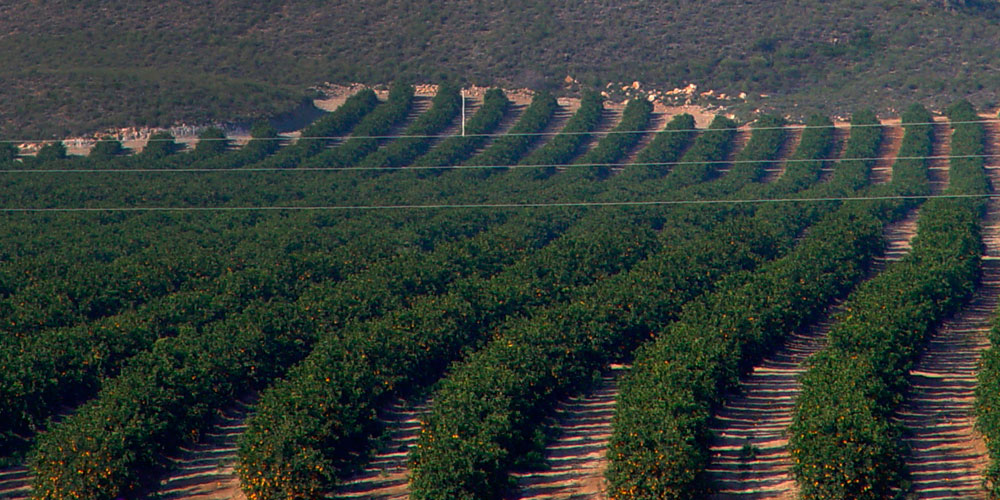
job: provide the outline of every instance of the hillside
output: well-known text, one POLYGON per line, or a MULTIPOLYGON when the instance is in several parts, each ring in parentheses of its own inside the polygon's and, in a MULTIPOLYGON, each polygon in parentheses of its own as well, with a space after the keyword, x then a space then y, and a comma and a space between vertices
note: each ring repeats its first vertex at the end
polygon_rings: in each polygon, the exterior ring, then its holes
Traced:
POLYGON ((383 83, 402 77, 414 81, 461 80, 466 83, 555 88, 570 74, 584 86, 603 87, 609 82, 640 80, 645 85, 668 89, 695 83, 702 89, 751 95, 737 110, 774 109, 796 115, 797 108, 836 114, 879 103, 885 112, 917 100, 936 108, 961 96, 986 109, 997 106, 1000 83, 993 61, 1000 38, 994 1, 843 0, 822 2, 804 0, 611 1, 510 1, 502 8, 480 0, 454 0, 418 3, 395 0, 238 2, 233 0, 166 0, 154 2, 13 0, 0 5, 0 53, 11 55, 0 60, 0 135, 21 138, 58 136, 110 126, 149 125, 256 117, 290 109, 306 97, 307 88, 325 81, 383 83))

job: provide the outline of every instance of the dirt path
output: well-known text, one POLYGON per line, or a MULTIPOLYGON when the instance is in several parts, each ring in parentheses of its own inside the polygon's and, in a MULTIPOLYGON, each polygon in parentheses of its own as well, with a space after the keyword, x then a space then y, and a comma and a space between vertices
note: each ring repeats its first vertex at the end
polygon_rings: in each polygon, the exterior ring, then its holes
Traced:
POLYGON ((731 167, 733 162, 747 145, 750 139, 752 131, 749 125, 738 129, 734 137, 730 150, 723 163, 719 164, 719 168, 716 170, 721 174, 728 173, 731 167))
POLYGON ((380 147, 384 145, 391 140, 395 136, 403 135, 408 127, 422 114, 432 108, 432 97, 418 95, 413 97, 413 102, 406 117, 394 126, 389 129, 378 141, 380 147))
POLYGON ((786 140, 780 149, 777 157, 779 161, 771 162, 765 168, 765 172, 761 182, 769 183, 778 179, 783 175, 787 167, 787 160, 791 158, 801 141, 803 129, 797 127, 788 129, 786 140))
MULTIPOLYGON (((462 131, 462 116, 460 112, 453 122, 453 123, 432 138, 426 151, 432 150, 444 140, 452 136, 461 135, 462 131)), ((474 97, 464 96, 465 106, 465 119, 466 123, 478 110, 482 104, 482 100, 474 97)))
POLYGON ((594 147, 621 121, 623 114, 624 108, 621 106, 608 107, 607 102, 603 109, 600 122, 591 134, 589 134, 580 149, 582 155, 594 147))
POLYGON ((952 131, 947 121, 942 117, 935 117, 935 123, 933 127, 934 140, 931 154, 932 158, 929 163, 928 171, 932 192, 940 193, 947 189, 949 178, 949 166, 951 151, 951 139, 952 131))
POLYGON ((431 401, 423 401, 416 405, 408 404, 401 401, 396 403, 380 416, 388 429, 388 438, 381 451, 367 464, 362 472, 349 480, 336 490, 333 497, 339 499, 365 499, 392 500, 409 498, 409 478, 407 463, 409 451, 416 443, 419 437, 421 426, 420 418, 430 410, 431 401))
POLYGON ((559 133, 573 115, 575 111, 571 107, 560 102, 548 126, 544 128, 535 140, 535 142, 525 153, 522 158, 526 158, 545 145, 558 133, 559 133))
MULTIPOLYGON (((797 487, 790 473, 792 463, 787 449, 788 441, 786 429, 791 424, 795 401, 801 389, 799 379, 806 369, 805 360, 824 347, 833 316, 842 306, 838 303, 830 308, 824 318, 804 332, 791 334, 783 347, 766 359, 741 381, 742 394, 731 396, 714 416, 711 429, 715 437, 711 446, 711 463, 706 472, 716 492, 712 499, 774 499, 791 500, 797 497, 797 487)), ((916 231, 917 210, 913 210, 902 220, 887 226, 884 235, 888 242, 886 255, 873 267, 872 276, 884 269, 885 263, 900 259, 909 250, 911 241, 916 231)))
POLYGON ((484 151, 496 138, 508 132, 518 120, 527 108, 528 105, 511 103, 508 109, 497 128, 487 140, 468 157, 473 158, 484 151))
POLYGON ((886 124, 883 129, 883 139, 878 154, 879 159, 872 168, 870 179, 872 184, 881 184, 891 182, 892 174, 892 166, 902 144, 903 132, 903 128, 897 124, 886 124))
MULTIPOLYGON (((981 487, 984 470, 988 463, 987 451, 982 438, 974 429, 973 409, 977 367, 981 352, 990 346, 987 336, 992 315, 1000 298, 1000 204, 997 199, 990 199, 984 224, 983 237, 985 247, 982 282, 971 302, 954 317, 944 322, 932 335, 920 359, 909 375, 913 388, 905 400, 898 416, 909 431, 905 438, 912 449, 906 463, 913 482, 911 497, 920 499, 959 498, 968 499, 987 498, 981 487)), ((987 154, 995 154, 1000 144, 1000 133, 993 124, 988 124, 987 154)), ((987 170, 994 188, 1000 185, 1000 170, 996 170, 998 159, 994 157, 987 160, 987 170)))
POLYGON ((252 411, 251 399, 246 399, 220 413, 211 431, 205 433, 199 443, 183 449, 176 456, 170 458, 175 467, 161 481, 156 493, 159 500, 245 500, 244 496, 240 489, 238 477, 234 469, 237 458, 237 444, 239 437, 245 429, 245 421, 252 411))
POLYGON ((654 111, 651 115, 646 131, 640 138, 635 145, 621 161, 620 166, 616 168, 619 170, 633 164, 638 154, 650 144, 655 138, 658 132, 662 131, 672 117, 664 113, 659 113, 654 111))
POLYGON ((32 478, 29 470, 24 465, 0 470, 0 499, 5 500, 27 500, 30 496, 31 490, 30 485, 32 478))
POLYGON ((825 162, 820 175, 820 182, 825 182, 831 179, 836 168, 836 161, 843 158, 846 151, 850 134, 850 124, 836 124, 833 132, 834 140, 834 145, 831 150, 828 157, 828 161, 825 162))
POLYGON ((518 491, 508 498, 521 500, 560 499, 606 499, 603 477, 607 464, 605 453, 612 431, 612 421, 617 393, 617 382, 626 368, 615 364, 591 393, 570 399, 560 404, 557 410, 557 425, 561 435, 546 449, 545 461, 551 467, 547 470, 512 474, 518 480, 518 491))

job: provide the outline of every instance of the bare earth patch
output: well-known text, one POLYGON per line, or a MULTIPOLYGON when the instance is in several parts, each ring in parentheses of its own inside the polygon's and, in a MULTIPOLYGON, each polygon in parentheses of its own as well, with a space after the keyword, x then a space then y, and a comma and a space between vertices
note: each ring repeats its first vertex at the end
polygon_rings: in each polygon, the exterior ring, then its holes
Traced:
POLYGON ((25 500, 29 498, 31 493, 30 485, 32 480, 31 472, 24 466, 19 466, 0 470, 0 499, 5 500, 25 500))
MULTIPOLYGON (((984 441, 974 428, 974 391, 980 355, 989 345, 987 334, 990 327, 990 320, 1000 298, 1000 205, 996 199, 990 198, 983 233, 985 251, 982 264, 982 282, 971 302, 954 317, 943 323, 931 337, 921 358, 910 374, 912 389, 900 411, 899 418, 909 431, 905 439, 912 449, 906 463, 913 483, 910 497, 925 499, 950 498, 987 498, 981 486, 988 459, 984 441)), ((987 154, 996 154, 1000 138, 996 124, 988 124, 987 154)), ((996 157, 988 157, 987 171, 994 187, 1000 185, 1000 174, 996 157)))
POLYGON ((235 470, 237 459, 237 444, 239 437, 246 427, 244 422, 251 412, 249 401, 242 401, 221 412, 213 426, 211 431, 205 433, 197 444, 182 449, 170 460, 174 465, 173 470, 162 479, 157 493, 160 500, 246 500, 239 486, 239 480, 235 470))
POLYGON ((347 481, 335 491, 334 498, 341 499, 362 499, 397 500, 409 498, 409 475, 407 464, 409 452, 419 439, 422 418, 429 410, 431 401, 423 401, 414 405, 399 401, 386 410, 380 417, 387 429, 387 440, 370 463, 366 465, 363 471, 347 481))
POLYGON ((898 155, 898 152, 902 144, 903 130, 900 125, 887 122, 883 122, 883 140, 878 155, 878 160, 871 170, 871 182, 875 184, 887 183, 891 180, 892 174, 892 165, 898 155))
MULTIPOLYGON (((792 464, 788 449, 787 427, 791 424, 795 402, 801 390, 799 379, 806 370, 806 360, 825 346, 827 335, 832 324, 832 316, 842 307, 840 303, 830 308, 823 319, 805 331, 791 334, 783 347, 766 359, 741 381, 742 394, 731 396, 716 413, 711 429, 715 437, 711 447, 711 464, 707 470, 709 479, 716 490, 713 499, 772 499, 791 500, 797 497, 797 487, 790 473, 792 464)), ((873 276, 883 269, 886 263, 902 258, 910 250, 910 243, 916 231, 917 210, 913 210, 903 219, 886 227, 884 235, 887 241, 886 255, 877 262, 872 271, 873 276)))
POLYGON ((604 375, 597 387, 589 394, 569 399, 558 406, 556 418, 560 436, 546 448, 545 461, 549 466, 548 470, 512 474, 518 480, 518 492, 509 498, 523 500, 558 499, 605 499, 604 473, 607 467, 606 451, 612 431, 612 421, 617 393, 617 381, 626 369, 619 365, 613 365, 610 372, 604 375))

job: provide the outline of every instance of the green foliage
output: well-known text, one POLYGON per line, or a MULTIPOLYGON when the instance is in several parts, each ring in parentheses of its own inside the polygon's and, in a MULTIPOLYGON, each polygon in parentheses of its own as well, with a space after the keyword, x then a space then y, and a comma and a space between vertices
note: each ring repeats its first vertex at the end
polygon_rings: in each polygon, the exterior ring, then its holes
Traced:
POLYGON ((98 140, 90 151, 89 156, 92 158, 99 160, 106 160, 112 157, 123 154, 125 152, 120 141, 114 139, 106 136, 98 140))
POLYGON ((298 167, 305 159, 316 155, 328 147, 333 141, 329 139, 308 139, 312 137, 335 137, 346 134, 377 106, 378 102, 375 92, 370 89, 364 89, 349 98, 333 112, 320 118, 302 130, 302 139, 269 159, 264 166, 273 167, 298 167))
POLYGON ((431 143, 432 136, 442 131, 456 119, 461 109, 461 96, 457 87, 442 85, 433 100, 432 108, 418 117, 401 135, 407 136, 394 141, 365 158, 359 165, 364 167, 395 168, 405 166, 427 151, 431 143))
POLYGON ((394 126, 403 122, 412 107, 415 89, 412 85, 403 85, 397 84, 392 87, 387 101, 379 105, 369 113, 365 114, 359 123, 353 128, 352 137, 336 147, 319 153, 302 162, 301 167, 344 167, 355 166, 367 156, 379 148, 380 141, 376 138, 390 132, 394 126))
POLYGON ((157 132, 151 134, 146 145, 142 150, 142 154, 153 159, 160 159, 175 153, 181 148, 175 141, 173 135, 168 132, 157 132))
POLYGON ((575 227, 571 232, 490 278, 465 279, 445 295, 414 302, 409 309, 395 310, 379 320, 347 326, 344 330, 326 335, 289 377, 262 394, 257 413, 249 422, 240 446, 240 477, 249 498, 315 497, 331 486, 335 478, 352 468, 367 449, 366 444, 377 428, 376 411, 395 395, 428 384, 464 349, 480 344, 498 323, 510 315, 522 315, 532 308, 568 299, 571 291, 629 266, 648 252, 655 242, 650 228, 641 224, 609 225, 600 218, 575 227))
MULTIPOLYGON (((716 291, 684 306, 677 322, 661 326, 655 341, 644 346, 636 353, 633 369, 622 382, 609 451, 610 464, 607 475, 612 498, 703 498, 707 491, 702 477, 709 460, 709 417, 727 392, 738 387, 738 378, 789 332, 813 321, 831 299, 843 293, 863 277, 866 265, 879 249, 880 223, 871 213, 856 212, 849 206, 831 213, 832 205, 810 210, 810 218, 823 220, 807 231, 806 237, 788 256, 762 266, 756 273, 731 276, 718 285, 716 291)), ((823 120, 811 120, 820 129, 806 130, 796 157, 815 160, 789 171, 779 182, 788 186, 801 186, 808 171, 814 180, 833 136, 823 120)), ((756 224, 796 225, 801 207, 775 207, 758 210, 756 224)), ((763 124, 757 145, 747 144, 749 152, 768 144, 770 148, 780 147, 779 137, 769 133, 770 125, 763 124)), ((842 175, 832 181, 842 186, 821 185, 802 196, 812 196, 829 189, 850 189, 859 183, 842 175)), ((865 170, 853 170, 852 174, 864 180, 865 170)), ((862 133, 851 142, 865 141, 862 133)))
POLYGON ((61 142, 53 142, 45 145, 39 150, 36 156, 36 160, 42 163, 56 161, 66 158, 67 152, 65 145, 61 142))
POLYGON ((16 145, 10 142, 0 142, 0 162, 4 163, 12 161, 19 155, 19 150, 16 145))
POLYGON ((1000 498, 1000 393, 997 389, 1000 385, 1000 354, 996 347, 1000 342, 1000 323, 997 319, 1000 315, 995 314, 992 326, 989 333, 991 348, 983 353, 980 363, 980 370, 977 377, 976 398, 976 429, 982 433, 989 453, 990 462, 985 472, 985 480, 984 485, 991 499, 1000 498))
POLYGON ((560 131, 539 148, 520 161, 520 165, 539 165, 543 167, 531 173, 538 179, 550 176, 556 172, 557 166, 570 162, 579 154, 582 147, 587 141, 589 133, 594 131, 603 118, 603 98, 595 92, 587 92, 583 95, 579 108, 560 131))
MULTIPOLYGON (((504 323, 488 344, 454 368, 433 396, 434 404, 412 459, 413 478, 412 493, 416 498, 501 498, 507 486, 507 470, 529 455, 538 444, 536 437, 557 400, 588 382, 592 374, 620 356, 628 356, 633 348, 676 318, 683 305, 709 289, 724 275, 753 268, 777 255, 801 228, 800 221, 740 217, 705 228, 680 228, 668 222, 660 234, 661 248, 630 270, 577 290, 570 301, 534 313, 530 319, 518 318, 504 323)), ((783 132, 765 127, 755 133, 745 158, 751 162, 774 158, 782 143, 783 132)), ((719 194, 733 193, 753 181, 750 176, 737 176, 733 182, 723 179, 700 188, 715 188, 719 194)), ((716 155, 707 145, 726 151, 729 145, 712 140, 708 132, 697 150, 709 157, 716 155)), ((675 221, 693 215, 687 211, 676 211, 675 221)))
POLYGON ((584 167, 574 167, 574 172, 581 172, 588 177, 598 179, 606 178, 611 174, 613 165, 617 162, 624 159, 626 155, 640 140, 641 134, 637 132, 645 130, 648 125, 653 108, 652 104, 646 100, 634 99, 627 104, 620 121, 612 130, 589 151, 574 162, 584 167), (592 164, 594 167, 585 167, 592 164))
MULTIPOLYGON (((501 89, 493 88, 485 93, 483 103, 479 109, 466 123, 466 136, 456 136, 447 138, 431 151, 417 159, 413 164, 418 167, 458 165, 467 159, 477 148, 486 143, 489 134, 495 132, 510 107, 510 103, 501 89)), ((440 170, 433 170, 439 174, 440 170)))
MULTIPOLYGON (((556 99, 550 94, 543 92, 535 95, 531 103, 508 133, 496 139, 482 152, 466 162, 467 165, 480 166, 508 166, 516 164, 538 139, 537 134, 543 131, 550 122, 558 106, 556 99)), ((494 169, 488 170, 491 174, 494 169)))
POLYGON ((229 144, 223 131, 215 127, 211 127, 206 129, 199 134, 199 140, 195 147, 195 151, 198 155, 206 157, 216 156, 222 154, 229 149, 229 144))
POLYGON ((663 130, 659 132, 646 148, 639 152, 633 165, 627 167, 621 175, 626 175, 637 181, 666 174, 670 169, 671 163, 678 160, 695 135, 695 120, 690 114, 680 114, 673 118, 663 130))
MULTIPOLYGON (((910 254, 853 292, 831 330, 829 347, 817 355, 803 379, 803 391, 797 402, 791 432, 790 449, 795 462, 793 472, 802 488, 803 497, 813 499, 847 498, 886 498, 900 495, 905 486, 904 447, 901 427, 892 417, 909 387, 907 376, 928 335, 941 320, 958 309, 970 297, 978 277, 981 248, 978 219, 984 205, 981 199, 933 199, 922 206, 917 235, 910 254)), ((980 194, 986 186, 981 157, 950 164, 956 183, 949 187, 948 194, 980 194)), ((953 154, 963 156, 982 150, 983 134, 979 124, 956 124, 953 154)), ((930 153, 930 133, 925 125, 908 125, 900 155, 922 157, 930 153)), ((895 185, 898 167, 903 167, 898 178, 917 181, 913 160, 899 160, 893 169, 895 185)), ((930 115, 918 108, 910 108, 903 123, 928 123, 930 115)), ((952 121, 967 120, 972 107, 957 105, 950 110, 952 121)))

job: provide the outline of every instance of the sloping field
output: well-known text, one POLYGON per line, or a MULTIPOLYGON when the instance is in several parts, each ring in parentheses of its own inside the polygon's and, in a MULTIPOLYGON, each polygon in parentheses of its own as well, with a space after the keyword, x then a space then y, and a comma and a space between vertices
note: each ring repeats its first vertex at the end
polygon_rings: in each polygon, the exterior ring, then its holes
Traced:
MULTIPOLYGON (((645 99, 610 107, 598 92, 574 100, 538 92, 529 104, 515 105, 498 89, 466 101, 468 135, 460 135, 461 93, 453 85, 427 96, 403 84, 380 94, 361 89, 288 140, 264 126, 241 148, 208 134, 190 150, 179 151, 166 136, 134 155, 102 146, 86 157, 66 156, 55 145, 19 159, 2 158, 5 229, 0 240, 0 498, 248 498, 644 498, 676 495, 691 498, 838 498, 840 484, 805 481, 801 426, 840 408, 840 399, 813 406, 818 397, 859 398, 844 408, 872 408, 871 421, 907 429, 899 442, 887 430, 883 477, 864 477, 879 494, 900 489, 893 463, 911 470, 912 495, 922 498, 977 495, 990 459, 971 419, 979 352, 986 349, 994 305, 997 205, 991 197, 999 139, 992 118, 979 140, 967 103, 950 109, 947 120, 917 106, 892 123, 859 111, 847 126, 816 115, 801 126, 769 114, 745 124, 721 116, 702 128, 688 115, 665 115, 645 99), (906 301, 863 318, 887 317, 891 346, 850 335, 869 295, 904 275, 913 278, 892 283, 906 301), (894 380, 877 394, 897 394, 898 409, 845 389, 815 392, 825 377, 876 370, 862 381, 894 380), (837 356, 835 349, 855 349, 863 360, 889 349, 907 349, 889 362, 817 373, 837 356), (937 297, 915 320, 898 319, 929 297, 937 297), (891 379, 882 369, 906 370, 891 379)), ((847 453, 832 436, 819 435, 816 450, 847 453)))

